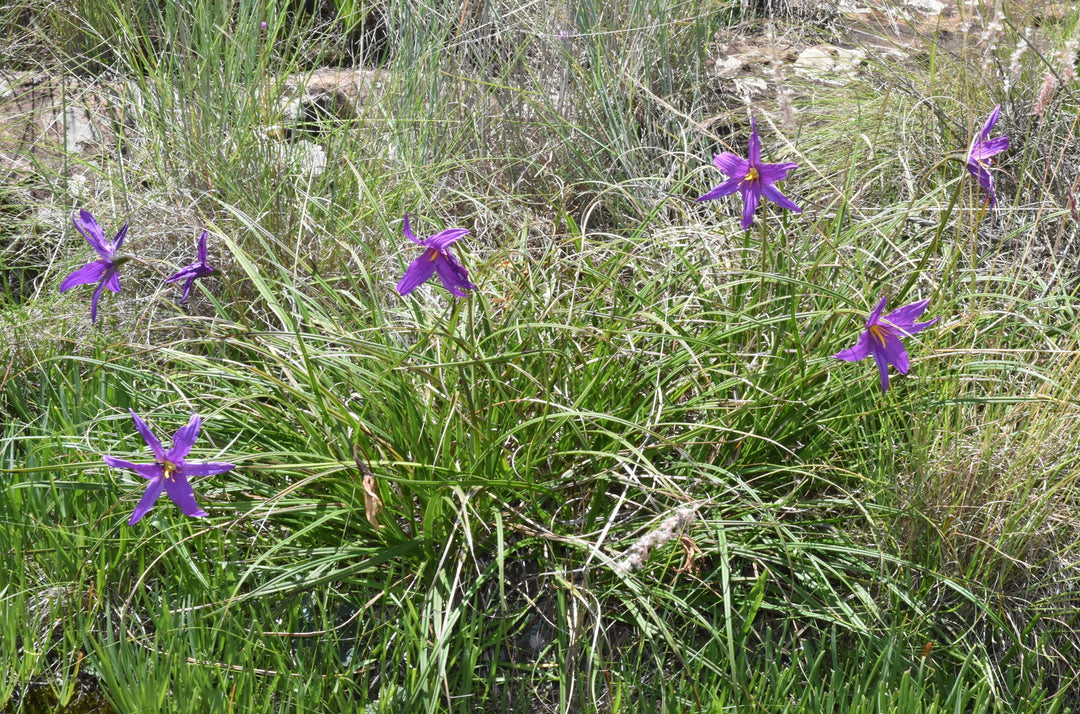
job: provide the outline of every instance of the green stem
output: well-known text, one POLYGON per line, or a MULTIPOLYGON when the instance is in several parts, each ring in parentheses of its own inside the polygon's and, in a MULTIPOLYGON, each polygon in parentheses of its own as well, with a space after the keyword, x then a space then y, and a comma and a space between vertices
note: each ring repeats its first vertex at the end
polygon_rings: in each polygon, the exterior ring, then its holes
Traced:
MULTIPOLYGON (((957 203, 962 186, 962 182, 958 182, 956 188, 950 198, 950 202, 937 227, 934 238, 924 253, 916 269, 912 274, 896 296, 897 303, 901 304, 912 287, 925 268, 931 257, 936 254, 940 244, 942 234, 957 203)), ((940 283, 933 296, 936 301, 941 289, 940 283)))

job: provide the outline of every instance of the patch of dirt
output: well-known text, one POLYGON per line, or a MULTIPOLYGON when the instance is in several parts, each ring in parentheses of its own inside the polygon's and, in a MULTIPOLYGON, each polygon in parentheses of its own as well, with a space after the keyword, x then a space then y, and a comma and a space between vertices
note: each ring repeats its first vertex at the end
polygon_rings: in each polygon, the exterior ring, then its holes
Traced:
POLYGON ((980 0, 839 0, 815 6, 812 17, 803 12, 794 14, 801 24, 782 18, 764 26, 758 21, 724 29, 715 41, 707 67, 723 92, 747 102, 776 99, 784 78, 794 72, 826 86, 840 84, 855 76, 869 58, 884 59, 914 68, 925 61, 931 51, 959 55, 977 50, 980 56, 973 59, 987 63, 994 62, 993 50, 1009 28, 1020 34, 1029 46, 1043 54, 1051 49, 1053 35, 1070 14, 1064 3, 1029 0, 986 2, 980 0))
MULTIPOLYGON (((973 44, 992 47, 1009 24, 1040 52, 1050 47, 1050 36, 1070 15, 1064 2, 1015 1, 1000 5, 979 0, 830 0, 815 2, 782 3, 785 16, 766 25, 756 22, 725 28, 714 42, 707 67, 722 93, 747 103, 774 98, 785 77, 795 73, 822 85, 839 85, 858 75, 871 56, 913 64, 924 60, 929 51, 960 53, 973 44)), ((8 183, 46 168, 68 177, 88 175, 97 161, 116 156, 119 136, 137 130, 130 104, 138 95, 137 90, 118 82, 101 82, 30 72, 0 72, 0 176, 8 183)), ((269 139, 318 141, 319 124, 325 120, 361 118, 368 114, 392 83, 386 69, 325 69, 286 78, 280 126, 266 128, 269 139)))
MULTIPOLYGON (((138 131, 132 106, 140 94, 136 87, 120 82, 99 82, 71 77, 60 77, 38 72, 6 72, 0 75, 0 176, 10 184, 20 174, 32 174, 46 167, 52 172, 70 177, 90 174, 95 162, 114 157, 120 144, 117 138, 129 138, 138 131)), ((386 70, 366 70, 328 69, 287 78, 280 113, 288 127, 268 128, 267 135, 272 138, 289 139, 297 127, 316 134, 311 128, 328 119, 355 119, 361 117, 387 88, 386 70)))
POLYGON ((42 163, 56 169, 74 159, 93 159, 109 151, 116 143, 112 140, 115 126, 120 119, 111 92, 71 77, 59 77, 37 72, 5 72, 0 75, 0 174, 9 183, 13 173, 34 172, 42 163))

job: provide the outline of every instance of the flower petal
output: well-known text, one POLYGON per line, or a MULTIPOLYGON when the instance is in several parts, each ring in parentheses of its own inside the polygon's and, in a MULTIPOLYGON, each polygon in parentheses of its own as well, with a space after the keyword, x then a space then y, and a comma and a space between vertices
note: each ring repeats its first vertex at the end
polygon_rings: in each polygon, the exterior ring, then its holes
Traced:
POLYGON ((180 507, 184 514, 190 517, 207 517, 208 515, 197 503, 192 487, 182 471, 177 471, 172 479, 163 479, 165 489, 170 499, 180 507))
POLYGON ((888 365, 884 355, 880 354, 879 351, 871 349, 871 352, 877 365, 879 371, 883 393, 887 392, 889 380, 888 371, 888 365))
POLYGON ((785 179, 789 172, 798 168, 798 164, 791 162, 783 162, 785 163, 762 164, 757 167, 760 178, 766 183, 771 184, 785 179))
POLYGON ((967 167, 969 171, 988 195, 987 200, 991 206, 996 205, 996 199, 993 182, 993 176, 984 164, 979 163, 975 161, 969 161, 967 167))
POLYGON ((166 455, 165 460, 179 465, 187 456, 198 437, 201 426, 201 419, 197 414, 193 414, 190 419, 187 425, 178 429, 173 436, 172 447, 166 455))
POLYGON ((988 138, 991 131, 998 120, 1000 113, 1000 105, 997 105, 988 117, 984 124, 980 134, 981 140, 985 142, 988 138))
POLYGON ((114 254, 119 250, 126 236, 129 227, 129 223, 125 223, 114 237, 111 247, 111 253, 114 254))
POLYGON ((165 461, 165 451, 160 442, 147 425, 134 411, 129 409, 138 431, 154 454, 156 461, 165 461))
POLYGON ((96 319, 99 299, 108 281, 107 279, 103 279, 102 281, 95 290, 92 296, 91 311, 92 324, 96 324, 96 319))
POLYGON ((234 464, 219 462, 208 462, 206 463, 185 463, 181 469, 185 476, 190 477, 201 477, 215 475, 227 472, 235 468, 234 464))
POLYGON ((128 523, 129 525, 134 525, 141 520, 146 513, 153 507, 160 495, 164 487, 164 478, 160 478, 149 481, 146 490, 131 516, 128 523))
POLYGON ((468 229, 456 228, 450 228, 442 231, 430 237, 425 241, 425 245, 438 251, 441 253, 445 253, 449 245, 455 242, 469 233, 468 229))
POLYGON ((802 213, 801 208, 785 196, 774 186, 764 181, 761 186, 761 191, 764 196, 782 207, 797 213, 802 213))
POLYGON ((463 290, 476 289, 476 286, 469 281, 467 269, 451 256, 440 254, 435 261, 435 268, 443 285, 448 291, 457 296, 463 297, 467 294, 463 290))
POLYGON ((118 266, 113 264, 103 277, 103 286, 114 293, 119 293, 121 289, 118 274, 118 266))
POLYGON ((870 354, 871 334, 863 331, 855 345, 834 355, 835 358, 845 361, 853 362, 862 360, 870 354))
POLYGON ((743 176, 736 175, 727 180, 705 194, 695 199, 698 202, 702 202, 715 199, 729 195, 738 190, 743 180, 743 176))
POLYGON ((751 132, 749 140, 748 163, 753 167, 758 167, 760 164, 760 140, 756 128, 756 121, 751 117, 751 132))
POLYGON ((713 164, 729 177, 737 177, 741 180, 748 173, 750 166, 748 161, 732 153, 726 152, 714 155, 713 164))
POLYGON ((904 332, 908 335, 913 335, 930 326, 931 326, 940 320, 940 317, 926 322, 912 324, 913 325, 904 332))
POLYGON ((204 263, 207 261, 207 231, 203 229, 198 243, 197 254, 199 262, 204 263))
POLYGON ((397 286, 397 290, 401 296, 407 295, 431 277, 435 271, 435 263, 438 253, 432 250, 427 250, 410 264, 397 286))
POLYGON ((977 150, 978 157, 983 159, 991 157, 1010 148, 1010 139, 1006 136, 1002 136, 979 143, 977 150))
POLYGON ((166 278, 164 282, 167 283, 177 282, 186 278, 191 278, 195 276, 198 263, 194 263, 186 266, 176 273, 166 278))
POLYGON ((866 323, 867 327, 874 324, 878 324, 887 300, 887 296, 884 296, 879 303, 870 314, 866 323))
POLYGON ((69 274, 62 282, 58 291, 62 293, 73 287, 80 285, 98 282, 112 264, 108 261, 103 259, 85 265, 69 274))
POLYGON ((74 225, 96 252, 104 259, 108 260, 113 257, 113 251, 106 239, 103 231, 92 214, 83 208, 77 213, 71 215, 74 225))
POLYGON ((183 278, 187 279, 183 287, 182 296, 180 302, 182 305, 188 298, 194 282, 198 278, 206 277, 213 274, 216 271, 211 267, 204 264, 193 264, 167 279, 166 282, 175 282, 183 278))
POLYGON ((188 299, 190 291, 196 278, 199 276, 195 275, 191 275, 185 283, 183 289, 181 300, 179 301, 181 305, 188 299))
POLYGON ((424 245, 424 243, 417 238, 412 231, 410 226, 408 214, 404 214, 403 234, 413 242, 420 245, 424 245))
POLYGON ((901 329, 907 331, 915 321, 927 308, 929 304, 929 299, 924 299, 896 309, 884 317, 882 321, 901 329))
POLYGON ((146 479, 160 478, 163 474, 163 467, 159 464, 155 463, 147 464, 137 464, 107 455, 101 457, 108 465, 114 468, 130 470, 135 472, 146 479))
POLYGON ((759 182, 750 183, 745 181, 740 187, 744 202, 741 225, 744 230, 749 229, 753 222, 754 218, 754 213, 759 202, 761 190, 759 182))
POLYGON ((885 336, 884 341, 884 345, 877 349, 886 361, 896 366, 897 370, 902 374, 907 374, 910 366, 909 358, 906 350, 898 336, 890 331, 885 336))

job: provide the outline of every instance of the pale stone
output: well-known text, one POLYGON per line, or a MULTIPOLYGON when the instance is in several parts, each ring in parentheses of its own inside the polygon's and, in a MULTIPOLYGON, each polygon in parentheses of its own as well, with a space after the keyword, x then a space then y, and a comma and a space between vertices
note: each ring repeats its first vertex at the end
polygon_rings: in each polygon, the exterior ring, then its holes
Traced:
POLYGON ((841 48, 826 44, 821 44, 803 50, 793 64, 796 71, 828 81, 833 81, 854 76, 866 59, 866 52, 862 50, 852 50, 841 48))
POLYGON ((936 15, 941 14, 946 7, 944 3, 937 0, 905 0, 904 5, 910 9, 930 15, 936 15))
MULTIPOLYGON (((87 109, 79 106, 66 106, 63 111, 63 119, 65 130, 65 150, 76 153, 82 153, 86 146, 93 145, 100 143, 101 138, 93 124, 87 109)), ((61 117, 57 117, 57 121, 61 121, 61 117)))

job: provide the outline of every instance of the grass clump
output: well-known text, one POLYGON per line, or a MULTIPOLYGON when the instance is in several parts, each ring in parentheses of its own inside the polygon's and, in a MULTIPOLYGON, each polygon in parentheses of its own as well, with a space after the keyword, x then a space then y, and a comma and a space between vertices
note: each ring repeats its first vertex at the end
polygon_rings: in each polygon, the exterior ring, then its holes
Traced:
POLYGON ((345 3, 317 10, 226 2, 144 4, 129 13, 97 0, 68 8, 11 6, 0 19, 8 47, 66 82, 54 101, 110 122, 92 151, 44 132, 8 143, 38 169, 3 194, 18 230, 3 235, 1 492, 2 706, 28 711, 42 695, 56 708, 105 699, 113 711, 187 711, 193 695, 214 711, 1063 711, 1075 705, 1075 371, 1075 268, 1074 14, 1041 21, 976 7, 964 42, 909 17, 906 36, 833 12, 812 27, 800 8, 683 2, 560 5, 345 3), (146 482, 102 463, 101 455, 152 463, 128 410, 170 434, 197 412, 204 422, 190 462, 235 462, 234 471, 193 481, 207 519, 187 519, 164 498, 134 527, 126 525, 146 482), (750 115, 757 117, 765 163, 799 163, 782 188, 804 211, 800 215, 764 202, 750 231, 739 230, 739 198, 693 201, 724 178, 707 161, 714 152, 745 155, 750 115), (887 294, 891 308, 928 298, 935 326, 905 339, 912 367, 882 394, 875 368, 832 359, 856 340, 870 310, 887 294), (78 207, 95 213, 108 233, 130 220, 121 292, 103 294, 98 325, 88 326, 89 286, 58 294, 58 281, 87 261, 87 247, 65 216, 78 207), (422 240, 452 226, 471 230, 450 249, 478 288, 456 300, 432 282, 403 297, 392 286, 423 251, 401 235, 405 212, 422 240), (996 103, 1013 148, 995 164, 999 205, 991 209, 965 168, 969 139, 996 103), (822 76, 793 58, 822 41, 864 52, 853 72, 822 76), (186 304, 163 279, 191 261, 200 229, 209 229, 211 276, 198 279, 186 304), (722 43, 758 48, 769 37, 769 60, 726 75, 710 51, 722 43), (317 67, 358 34, 382 45, 366 67, 317 67))

